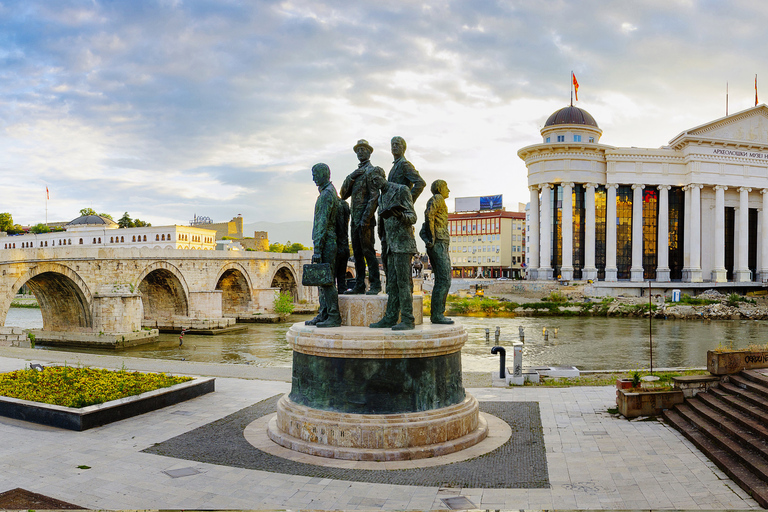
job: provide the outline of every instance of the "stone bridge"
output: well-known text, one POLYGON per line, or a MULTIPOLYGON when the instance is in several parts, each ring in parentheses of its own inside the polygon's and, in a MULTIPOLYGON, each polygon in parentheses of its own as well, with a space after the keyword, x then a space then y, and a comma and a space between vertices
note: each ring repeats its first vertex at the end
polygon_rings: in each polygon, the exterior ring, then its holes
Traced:
POLYGON ((0 250, 0 325, 4 325, 11 302, 19 289, 26 284, 37 298, 42 311, 44 340, 55 341, 63 336, 71 341, 101 338, 126 342, 148 337, 146 329, 217 328, 233 325, 236 320, 273 312, 275 292, 281 290, 291 292, 295 301, 317 302, 317 288, 301 286, 302 267, 311 260, 311 250, 293 254, 246 251, 208 251, 146 248, 56 248, 0 250))

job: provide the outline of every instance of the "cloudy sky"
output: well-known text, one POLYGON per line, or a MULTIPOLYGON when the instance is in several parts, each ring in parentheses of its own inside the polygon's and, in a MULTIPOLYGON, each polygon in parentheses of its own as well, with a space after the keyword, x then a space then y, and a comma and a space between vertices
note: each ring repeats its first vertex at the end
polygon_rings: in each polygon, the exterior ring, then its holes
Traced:
MULTIPOLYGON (((768 100, 768 3, 751 1, 599 0, 561 1, 280 1, 188 0, 73 1, 0 0, 0 211, 11 212, 16 223, 29 224, 45 221, 45 186, 49 188, 48 220, 72 220, 84 206, 119 217, 124 211, 156 225, 188 222, 195 213, 221 222, 241 213, 247 222, 310 220, 316 192, 309 169, 315 162, 329 163, 337 188, 358 163, 351 147, 362 137, 375 146, 372 162, 390 170, 389 138, 401 134, 408 142, 407 155, 428 183, 445 178, 454 196, 502 194, 509 210, 528 199, 525 164, 516 156, 517 149, 540 141, 539 131, 549 114, 569 103, 571 69, 580 81, 578 106, 590 112, 603 130, 602 144, 659 148, 684 129, 724 116, 726 83, 730 84, 730 113, 754 106, 754 76, 764 77, 764 97, 768 100)), ((423 212, 427 193, 416 204, 423 212)))

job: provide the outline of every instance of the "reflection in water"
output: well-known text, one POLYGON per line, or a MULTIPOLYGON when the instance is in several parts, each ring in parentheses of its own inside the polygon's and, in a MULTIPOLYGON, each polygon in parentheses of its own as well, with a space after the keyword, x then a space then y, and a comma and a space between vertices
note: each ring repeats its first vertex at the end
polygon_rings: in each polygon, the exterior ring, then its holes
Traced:
MULTIPOLYGON (((495 327, 501 327, 500 345, 508 347, 518 339, 518 326, 525 328, 524 362, 526 366, 575 366, 583 370, 644 368, 649 366, 649 330, 648 319, 591 317, 536 318, 530 317, 505 318, 454 317, 467 329, 469 339, 463 350, 462 360, 465 371, 492 371, 498 367, 498 357, 489 353, 495 342, 495 327), (490 344, 485 343, 485 328, 490 329, 490 344), (549 331, 548 339, 544 341, 543 328, 549 331)), ((306 320, 312 316, 293 315, 288 323, 274 324, 249 324, 246 332, 214 336, 185 335, 183 344, 180 348, 177 334, 163 334, 156 343, 120 350, 120 354, 135 357, 272 366, 291 366, 292 355, 284 336, 292 323, 306 320)), ((653 322, 653 367, 706 366, 706 350, 722 345, 744 348, 751 343, 761 344, 768 340, 768 321, 700 321, 660 320, 653 322)), ((12 308, 7 315, 6 325, 33 328, 42 328, 41 310, 12 308)), ((115 354, 111 351, 86 350, 91 353, 115 354)))

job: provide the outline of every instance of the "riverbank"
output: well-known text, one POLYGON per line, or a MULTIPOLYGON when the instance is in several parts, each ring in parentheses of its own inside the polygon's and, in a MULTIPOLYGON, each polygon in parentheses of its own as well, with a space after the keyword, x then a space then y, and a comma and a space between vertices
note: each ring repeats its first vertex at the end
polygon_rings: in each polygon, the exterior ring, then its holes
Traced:
POLYGON ((553 290, 547 294, 531 292, 524 295, 518 294, 498 294, 486 297, 463 297, 455 295, 449 296, 446 308, 448 315, 469 316, 509 317, 524 316, 594 316, 617 317, 647 317, 651 314, 654 318, 665 319, 756 320, 768 319, 768 299, 765 295, 745 296, 734 294, 725 295, 715 290, 708 290, 693 298, 683 293, 680 302, 673 302, 659 295, 652 297, 650 303, 647 297, 588 297, 579 292, 565 293, 553 290))

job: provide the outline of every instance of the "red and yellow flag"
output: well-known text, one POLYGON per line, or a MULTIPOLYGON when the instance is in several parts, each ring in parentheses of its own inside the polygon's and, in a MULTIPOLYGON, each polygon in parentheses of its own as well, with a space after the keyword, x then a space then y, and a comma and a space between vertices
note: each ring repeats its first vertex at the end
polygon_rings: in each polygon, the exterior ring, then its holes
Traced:
POLYGON ((575 76, 575 75, 572 71, 572 80, 574 89, 575 97, 576 101, 578 101, 578 92, 579 84, 576 77, 575 76))

